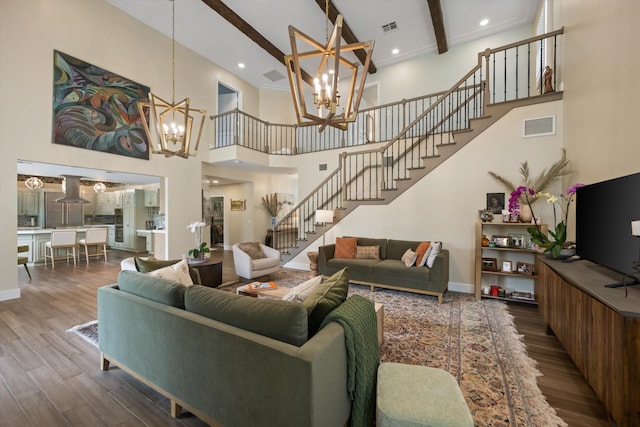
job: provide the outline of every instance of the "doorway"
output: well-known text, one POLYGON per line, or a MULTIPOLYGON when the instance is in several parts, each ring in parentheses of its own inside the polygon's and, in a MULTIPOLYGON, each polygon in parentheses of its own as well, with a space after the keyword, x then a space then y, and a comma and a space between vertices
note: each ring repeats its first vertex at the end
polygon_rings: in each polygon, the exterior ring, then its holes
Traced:
POLYGON ((210 200, 211 224, 211 244, 224 244, 224 199, 223 195, 218 197, 211 197, 210 200))

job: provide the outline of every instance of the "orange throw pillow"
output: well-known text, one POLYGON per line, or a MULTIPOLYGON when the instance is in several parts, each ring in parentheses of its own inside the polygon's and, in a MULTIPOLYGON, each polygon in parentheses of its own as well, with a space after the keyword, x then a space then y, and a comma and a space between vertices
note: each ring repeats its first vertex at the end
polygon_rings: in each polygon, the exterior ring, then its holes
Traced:
POLYGON ((337 237, 336 240, 336 246, 334 256, 334 258, 343 258, 354 259, 356 256, 357 238, 345 238, 337 237))
POLYGON ((425 255, 430 246, 430 242, 421 242, 416 249, 417 256, 416 265, 421 267, 425 265, 427 259, 425 255))

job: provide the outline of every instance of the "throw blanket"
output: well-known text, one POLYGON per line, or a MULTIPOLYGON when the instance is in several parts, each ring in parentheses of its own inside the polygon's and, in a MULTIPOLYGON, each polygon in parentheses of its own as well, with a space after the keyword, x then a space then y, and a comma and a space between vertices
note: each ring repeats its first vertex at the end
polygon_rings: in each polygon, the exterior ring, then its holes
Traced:
POLYGON ((331 322, 338 322, 345 330, 345 343, 348 361, 348 378, 347 387, 352 400, 351 413, 351 427, 369 427, 374 424, 375 412, 376 390, 377 370, 379 363, 379 350, 377 338, 377 321, 373 302, 359 295, 353 295, 326 316, 320 328, 331 322))

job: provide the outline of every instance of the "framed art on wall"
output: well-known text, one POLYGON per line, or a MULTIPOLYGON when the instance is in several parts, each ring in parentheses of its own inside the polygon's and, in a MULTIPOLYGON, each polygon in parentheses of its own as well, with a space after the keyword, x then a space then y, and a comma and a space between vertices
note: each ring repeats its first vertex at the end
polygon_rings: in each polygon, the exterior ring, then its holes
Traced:
POLYGON ((235 200, 231 199, 231 210, 234 211, 244 211, 246 208, 246 199, 241 199, 235 200))
POLYGON ((121 155, 134 158, 149 159, 149 145, 137 107, 137 102, 148 102, 149 88, 126 78, 58 51, 54 49, 52 143, 121 155))

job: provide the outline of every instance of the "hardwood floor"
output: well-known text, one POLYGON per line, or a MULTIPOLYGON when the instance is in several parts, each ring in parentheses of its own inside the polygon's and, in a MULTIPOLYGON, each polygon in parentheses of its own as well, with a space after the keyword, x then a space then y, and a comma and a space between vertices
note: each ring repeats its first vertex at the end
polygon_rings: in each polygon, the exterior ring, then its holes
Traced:
MULTIPOLYGON (((116 282, 120 260, 132 254, 113 250, 108 253, 108 262, 92 260, 88 266, 83 262, 74 267, 58 261, 55 269, 38 265, 30 268, 33 279, 29 281, 26 271, 19 265, 18 274, 21 291, 21 299, 0 302, 0 426, 204 426, 203 422, 187 413, 175 420, 169 415, 169 400, 115 367, 106 372, 99 370, 99 351, 74 334, 65 332, 69 327, 97 319, 96 288, 116 282)), ((555 338, 546 334, 546 326, 535 308, 518 305, 510 306, 519 332, 523 334, 530 356, 539 362, 538 368, 543 374, 538 381, 540 388, 561 417, 571 426, 609 426, 604 409, 555 338)), ((236 280, 230 251, 216 251, 214 255, 223 257, 223 282, 236 280)))

